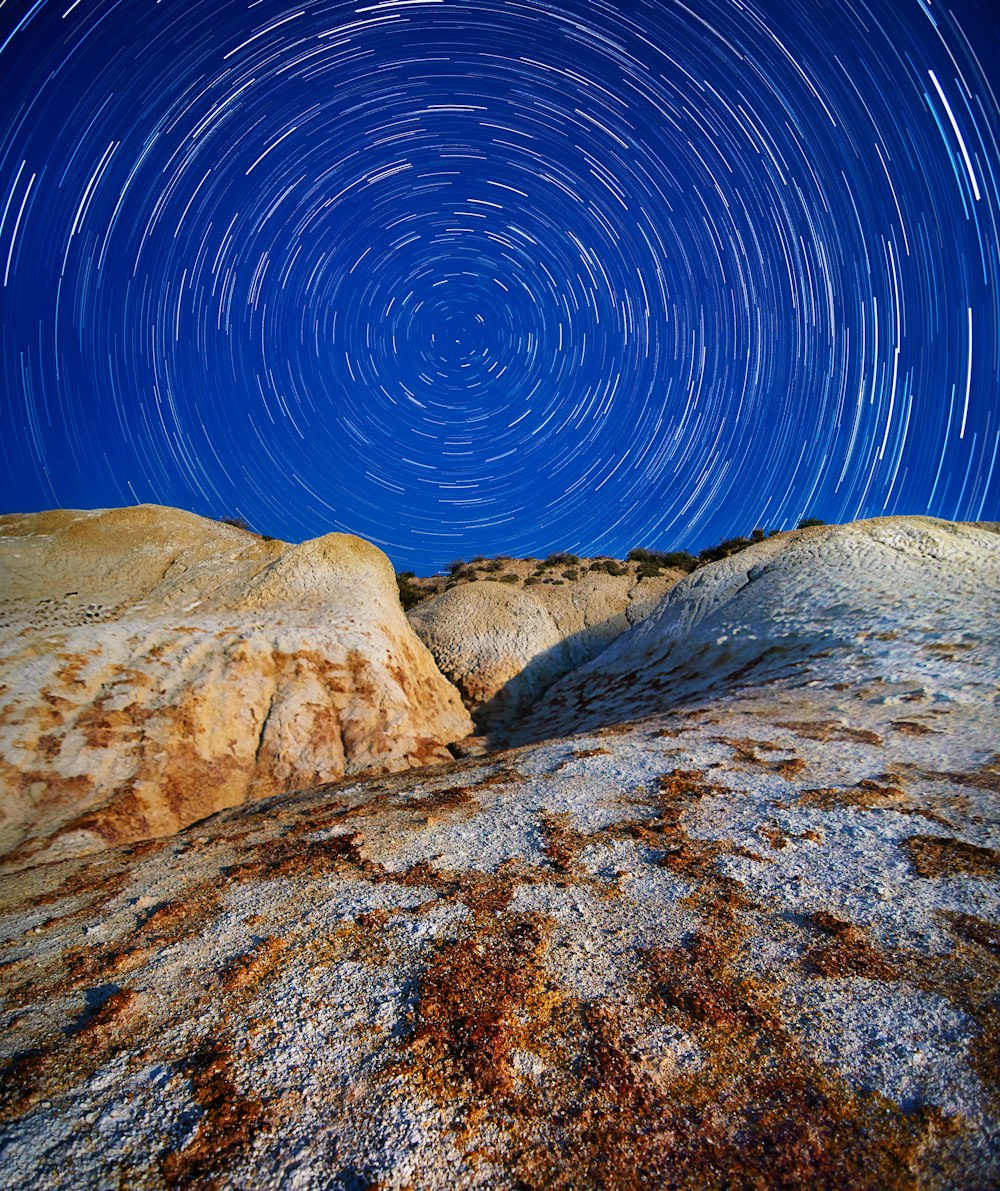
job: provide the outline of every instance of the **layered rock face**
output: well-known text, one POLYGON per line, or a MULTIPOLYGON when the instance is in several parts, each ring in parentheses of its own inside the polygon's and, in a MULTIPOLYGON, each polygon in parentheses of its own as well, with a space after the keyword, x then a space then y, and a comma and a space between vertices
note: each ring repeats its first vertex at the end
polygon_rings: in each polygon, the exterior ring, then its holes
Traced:
MULTIPOLYGON (((634 573, 615 575, 586 569, 589 560, 581 561, 579 577, 557 585, 544 583, 522 586, 485 579, 456 586, 421 603, 408 613, 411 623, 434 656, 441 672, 457 686, 480 728, 501 739, 512 731, 525 711, 559 678, 599 654, 608 644, 655 609, 682 572, 637 581, 634 573)), ((531 565, 509 559, 509 573, 521 580, 531 565)))
POLYGON ((0 518, 0 811, 0 846, 7 865, 19 865, 169 832, 220 809, 254 798, 363 771, 396 770, 450 757, 444 745, 471 732, 468 715, 401 613, 391 564, 379 550, 356 538, 333 533, 295 547, 173 509, 142 506, 92 512, 62 511, 0 518))
POLYGON ((764 541, 733 556, 700 569, 678 582, 652 615, 550 689, 521 729, 521 739, 540 739, 632 719, 711 698, 731 690, 768 683, 872 686, 886 698, 995 703, 1000 695, 996 660, 1000 639, 1000 527, 994 524, 960 524, 922 517, 895 517, 801 530, 764 541))

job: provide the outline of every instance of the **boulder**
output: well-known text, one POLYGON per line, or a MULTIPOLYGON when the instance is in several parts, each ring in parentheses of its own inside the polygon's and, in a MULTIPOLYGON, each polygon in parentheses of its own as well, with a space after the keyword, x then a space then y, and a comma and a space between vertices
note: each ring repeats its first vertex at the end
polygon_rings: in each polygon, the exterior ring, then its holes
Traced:
POLYGON ((456 692, 441 676, 400 609, 392 566, 380 550, 350 535, 332 534, 294 546, 174 509, 141 506, 88 512, 62 511, 0 517, 0 853, 6 866, 18 866, 170 832, 214 812, 252 798, 366 771, 392 771, 451 757, 445 746, 473 730, 456 692))

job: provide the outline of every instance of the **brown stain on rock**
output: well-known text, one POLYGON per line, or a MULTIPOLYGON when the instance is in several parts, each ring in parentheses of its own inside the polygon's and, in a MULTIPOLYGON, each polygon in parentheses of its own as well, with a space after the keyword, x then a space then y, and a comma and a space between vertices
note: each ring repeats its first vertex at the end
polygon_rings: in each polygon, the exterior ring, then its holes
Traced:
POLYGON ((825 936, 823 942, 808 949, 806 956, 807 971, 828 978, 858 976, 874 980, 893 981, 899 979, 899 972, 871 942, 861 927, 845 921, 826 911, 816 911, 810 915, 810 920, 825 936))
POLYGON ((880 780, 865 779, 850 787, 826 787, 801 790, 798 797, 802 804, 826 811, 832 811, 842 808, 862 810, 879 810, 920 817, 948 828, 952 827, 951 822, 936 810, 920 804, 908 795, 902 787, 902 778, 895 774, 883 774, 880 780))
POLYGON ((901 841, 901 846, 906 852, 916 874, 924 879, 936 879, 968 876, 995 881, 1000 870, 1000 850, 983 847, 953 838, 915 835, 901 841))
POLYGON ((830 720, 817 720, 813 721, 778 721, 774 726, 788 730, 804 738, 822 742, 839 741, 854 743, 862 743, 880 746, 884 743, 878 734, 868 729, 856 728, 830 720))
POLYGON ((168 1150, 159 1156, 160 1173, 168 1187, 214 1188, 225 1178, 235 1159, 251 1145, 254 1138, 267 1121, 267 1113, 259 1099, 239 1088, 234 1077, 234 1062, 229 1048, 224 1042, 208 1038, 177 1064, 177 1070, 190 1081, 192 1097, 204 1112, 191 1141, 179 1151, 168 1150))
POLYGON ((473 928, 465 938, 441 946, 421 977, 416 1025, 411 1046, 419 1061, 423 1081, 466 1090, 474 1096, 503 1093, 511 1087, 510 1055, 514 1048, 529 1045, 539 1006, 545 999, 545 972, 541 961, 551 926, 538 914, 507 914, 497 919, 493 914, 475 915, 473 928))
POLYGON ((458 1112, 454 1128, 463 1139, 469 1123, 488 1122, 488 1139, 477 1151, 521 1188, 695 1189, 752 1188, 916 1188, 918 1155, 926 1142, 949 1130, 936 1110, 906 1113, 877 1095, 854 1092, 839 1077, 815 1065, 801 1053, 782 1021, 779 988, 755 977, 744 961, 754 939, 747 916, 753 906, 735 882, 720 881, 714 889, 699 887, 692 896, 707 925, 680 945, 648 950, 618 997, 581 1001, 545 981, 543 939, 530 916, 509 915, 499 924, 479 919, 465 939, 442 947, 425 973, 413 1050, 418 1086, 458 1112), (681 1030, 696 1040, 703 1058, 695 1070, 677 1066, 669 1056, 653 1065, 636 1039, 632 1017, 639 1005, 672 1030, 681 1030), (524 1078, 510 1062, 514 1049, 536 1056, 536 1074, 524 1078), (484 987, 494 983, 498 998, 485 998, 484 987))
POLYGON ((288 944, 285 939, 275 936, 266 936, 258 941, 252 949, 233 957, 224 964, 221 973, 221 987, 228 992, 256 987, 263 980, 272 973, 276 966, 278 959, 288 944))
POLYGON ((914 720, 896 720, 892 722, 893 728, 902 735, 913 737, 922 737, 931 734, 935 734, 936 730, 931 728, 926 725, 914 720))

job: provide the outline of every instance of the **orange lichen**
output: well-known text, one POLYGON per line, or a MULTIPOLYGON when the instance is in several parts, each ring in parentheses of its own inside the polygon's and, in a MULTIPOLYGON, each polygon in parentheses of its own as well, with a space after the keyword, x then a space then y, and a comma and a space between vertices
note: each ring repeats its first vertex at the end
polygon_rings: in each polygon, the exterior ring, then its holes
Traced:
POLYGON ((951 838, 916 835, 902 840, 901 845, 906 851, 916 874, 927 879, 934 879, 967 876, 994 880, 1000 872, 1000 851, 972 844, 965 841, 951 838))
POLYGON ((244 1150, 267 1120, 267 1114, 259 1099, 240 1090, 232 1076, 233 1062, 228 1046, 209 1038, 177 1065, 179 1070, 190 1082, 192 1095, 204 1114, 190 1142, 180 1151, 167 1150, 160 1155, 159 1164, 161 1175, 169 1187, 214 1188, 237 1153, 244 1150))

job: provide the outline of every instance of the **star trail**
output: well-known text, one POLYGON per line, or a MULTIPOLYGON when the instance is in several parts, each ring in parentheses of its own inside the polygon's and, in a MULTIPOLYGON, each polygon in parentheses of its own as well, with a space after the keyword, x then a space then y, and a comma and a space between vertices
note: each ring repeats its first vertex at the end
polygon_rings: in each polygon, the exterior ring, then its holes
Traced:
POLYGON ((426 572, 470 553, 622 552, 635 545, 696 548, 751 528, 907 512, 973 520, 1000 516, 1000 26, 986 3, 919 0, 620 0, 380 0, 370 3, 197 0, 1 0, 0 5, 0 461, 3 511, 159 502, 214 516, 244 516, 258 531, 293 540, 341 529, 377 542, 397 564, 426 572))

